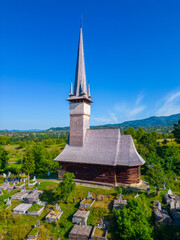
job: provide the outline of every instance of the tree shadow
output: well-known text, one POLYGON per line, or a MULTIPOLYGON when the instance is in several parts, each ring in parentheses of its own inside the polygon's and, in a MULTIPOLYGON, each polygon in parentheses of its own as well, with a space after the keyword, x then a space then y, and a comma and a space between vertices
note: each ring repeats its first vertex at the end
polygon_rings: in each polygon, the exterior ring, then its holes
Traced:
POLYGON ((50 204, 54 203, 56 198, 55 199, 55 194, 52 189, 48 189, 50 190, 44 190, 42 194, 40 196, 40 200, 43 201, 48 202, 50 204))

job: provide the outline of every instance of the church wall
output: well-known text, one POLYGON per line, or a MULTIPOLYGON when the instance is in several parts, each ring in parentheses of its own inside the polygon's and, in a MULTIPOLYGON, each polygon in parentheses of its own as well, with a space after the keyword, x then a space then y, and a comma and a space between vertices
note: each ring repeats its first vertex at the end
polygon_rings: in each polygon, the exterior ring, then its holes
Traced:
POLYGON ((76 179, 78 179, 86 181, 91 181, 108 183, 115 184, 115 180, 118 183, 123 183, 127 184, 138 183, 140 182, 140 166, 131 167, 117 166, 97 165, 90 164, 70 163, 65 163, 59 162, 59 166, 63 168, 64 169, 59 171, 58 178, 62 178, 62 173, 64 173, 64 170, 74 173, 76 179))

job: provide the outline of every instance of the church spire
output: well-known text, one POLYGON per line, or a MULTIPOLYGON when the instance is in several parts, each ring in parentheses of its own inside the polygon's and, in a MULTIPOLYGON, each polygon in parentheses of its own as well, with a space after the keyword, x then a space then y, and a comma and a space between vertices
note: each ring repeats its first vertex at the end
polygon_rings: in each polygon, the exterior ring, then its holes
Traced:
POLYGON ((69 95, 70 97, 73 96, 72 87, 73 89, 72 85, 72 81, 71 81, 70 94, 69 95))
POLYGON ((80 34, 79 38, 79 42, 77 58, 76 71, 75 80, 74 89, 74 93, 73 95, 77 97, 82 96, 87 96, 86 81, 85 65, 84 56, 83 42, 82 27, 82 19, 81 21, 80 34))
POLYGON ((91 98, 90 91, 90 84, 88 82, 88 98, 91 98))

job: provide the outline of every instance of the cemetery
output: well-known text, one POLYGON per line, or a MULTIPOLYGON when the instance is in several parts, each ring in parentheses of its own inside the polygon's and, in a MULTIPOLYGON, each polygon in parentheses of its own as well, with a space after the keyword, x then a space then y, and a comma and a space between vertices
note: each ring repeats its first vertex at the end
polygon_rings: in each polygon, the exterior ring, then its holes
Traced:
MULTIPOLYGON (((8 208, 12 215, 16 216, 20 224, 22 218, 24 218, 25 229, 22 224, 20 236, 24 239, 47 239, 42 237, 44 232, 39 230, 45 226, 46 226, 48 237, 52 236, 55 240, 57 236, 61 236, 62 239, 66 240, 67 238, 63 237, 65 233, 68 234, 68 239, 75 240, 90 240, 100 240, 111 239, 112 232, 109 232, 109 227, 111 224, 113 211, 122 210, 123 206, 128 208, 128 203, 130 196, 135 199, 140 198, 142 193, 124 192, 121 194, 117 194, 116 190, 111 188, 107 190, 105 189, 85 187, 77 186, 68 203, 61 201, 57 203, 55 199, 46 198, 41 198, 41 194, 44 197, 43 192, 46 191, 48 197, 52 190, 57 188, 57 183, 43 182, 37 187, 33 186, 26 189, 25 186, 20 189, 2 189, 0 198, 4 195, 3 200, 0 204, 0 210, 2 206, 8 208), (100 208, 104 215, 99 216, 98 212, 100 208), (107 215, 111 216, 106 220, 102 221, 107 215), (68 230, 64 231, 64 227, 62 227, 67 225, 68 230), (55 223, 58 225, 51 225, 55 223), (37 220, 40 222, 37 224, 37 220)), ((149 199, 149 203, 153 203, 153 207, 152 211, 155 217, 155 223, 157 227, 162 225, 179 226, 180 222, 179 207, 179 197, 168 190, 165 198, 162 194, 162 198, 165 202, 165 205, 161 206, 161 201, 156 199, 155 197, 149 197, 148 192, 145 192, 149 199)))

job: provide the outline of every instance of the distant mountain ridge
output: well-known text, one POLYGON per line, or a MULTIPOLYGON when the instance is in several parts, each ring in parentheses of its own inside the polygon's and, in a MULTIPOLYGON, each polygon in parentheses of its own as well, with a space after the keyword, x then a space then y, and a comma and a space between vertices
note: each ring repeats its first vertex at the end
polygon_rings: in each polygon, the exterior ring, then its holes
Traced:
MULTIPOLYGON (((122 123, 114 124, 108 124, 95 126, 91 126, 91 128, 117 128, 126 129, 130 127, 137 128, 141 128, 139 127, 145 128, 158 127, 172 127, 173 125, 174 124, 178 122, 178 119, 180 119, 180 112, 179 114, 175 114, 168 116, 162 116, 158 117, 154 116, 144 119, 138 120, 126 121, 122 123)), ((53 127, 46 130, 50 131, 68 131, 69 129, 69 127, 53 127)), ((36 129, 24 130, 11 130, 3 129, 5 130, 0 130, 1 131, 47 131, 45 130, 36 129)))
POLYGON ((125 129, 130 127, 137 128, 143 127, 144 128, 156 127, 158 126, 163 127, 168 126, 166 127, 173 126, 173 124, 177 123, 180 118, 180 113, 178 114, 176 114, 168 116, 162 116, 158 117, 154 116, 144 119, 138 120, 126 121, 122 123, 116 124, 109 124, 98 126, 94 126, 93 128, 99 127, 103 127, 103 128, 107 127, 108 128, 120 128, 125 129))
MULTIPOLYGON (((168 126, 166 127, 173 126, 173 124, 177 123, 180 118, 180 113, 178 114, 176 114, 168 116, 162 116, 158 117, 154 116, 144 119, 138 120, 126 121, 122 123, 114 124, 108 124, 95 126, 91 126, 91 128, 118 128, 125 129, 130 127, 137 128, 144 127, 142 128, 159 127, 157 126, 163 127, 168 126)), ((51 128, 47 130, 53 130, 57 131, 57 130, 61 131, 65 130, 69 130, 69 127, 59 127, 55 128, 51 128)))

